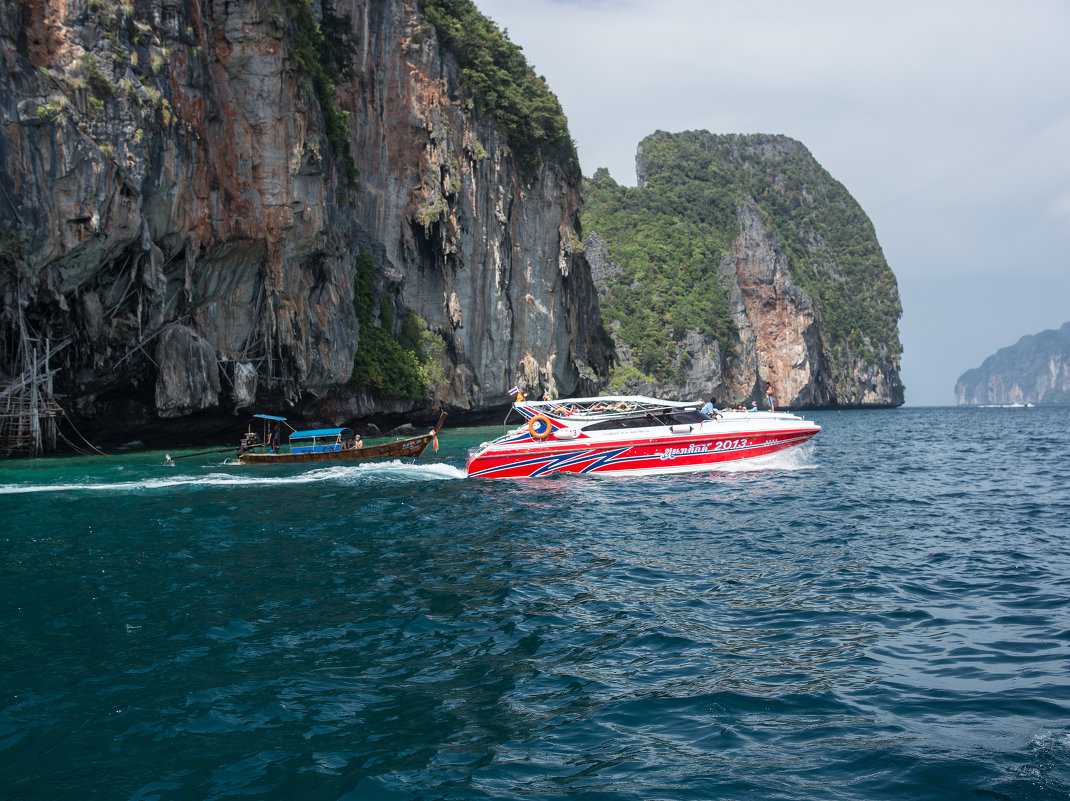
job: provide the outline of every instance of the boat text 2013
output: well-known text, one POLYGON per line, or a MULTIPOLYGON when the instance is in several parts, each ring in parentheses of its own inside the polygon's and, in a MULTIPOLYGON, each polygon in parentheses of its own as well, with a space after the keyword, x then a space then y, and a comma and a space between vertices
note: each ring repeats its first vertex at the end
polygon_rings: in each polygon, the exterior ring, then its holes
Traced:
POLYGON ((748 437, 732 440, 724 440, 711 444, 692 444, 683 448, 667 448, 660 456, 661 461, 672 460, 680 456, 687 456, 729 450, 734 450, 748 447, 749 443, 748 437))

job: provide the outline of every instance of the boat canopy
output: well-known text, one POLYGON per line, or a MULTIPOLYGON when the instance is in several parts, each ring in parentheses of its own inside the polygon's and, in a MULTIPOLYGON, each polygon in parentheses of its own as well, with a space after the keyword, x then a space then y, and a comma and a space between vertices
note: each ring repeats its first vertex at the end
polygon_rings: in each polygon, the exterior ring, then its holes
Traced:
POLYGON ((264 414, 253 414, 254 417, 268 420, 281 421, 286 421, 287 418, 279 416, 264 414))
POLYGON ((340 435, 344 439, 348 438, 353 436, 353 431, 348 428, 330 428, 326 429, 320 429, 300 431, 294 431, 289 437, 290 440, 315 438, 336 437, 340 435))
POLYGON ((584 419, 596 419, 608 417, 633 416, 637 414, 663 412, 678 410, 696 409, 701 405, 702 401, 670 401, 641 396, 602 396, 598 397, 575 398, 541 401, 522 401, 513 403, 513 408, 528 420, 539 414, 560 418, 573 416, 584 419))

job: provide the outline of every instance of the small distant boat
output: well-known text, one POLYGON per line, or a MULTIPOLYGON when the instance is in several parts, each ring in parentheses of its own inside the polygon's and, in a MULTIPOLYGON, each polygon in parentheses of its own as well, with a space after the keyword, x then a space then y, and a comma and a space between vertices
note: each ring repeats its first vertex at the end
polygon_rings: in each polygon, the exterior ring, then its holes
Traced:
POLYGON ((286 418, 270 415, 258 414, 253 416, 265 420, 265 436, 261 438, 251 431, 243 436, 238 455, 227 462, 246 465, 285 464, 359 461, 383 458, 419 458, 433 442, 437 451, 437 433, 442 428, 447 414, 443 412, 433 429, 425 434, 374 445, 363 445, 351 429, 345 427, 294 431, 288 437, 288 444, 273 452, 266 426, 271 422, 285 422, 286 418))
POLYGON ((722 463, 762 456, 802 444, 820 432, 820 426, 788 412, 724 411, 710 417, 702 413, 696 403, 668 401, 640 396, 609 396, 548 401, 517 401, 512 407, 527 423, 470 451, 467 467, 468 477, 512 478, 541 476, 558 472, 627 475, 654 475, 712 470, 722 463))

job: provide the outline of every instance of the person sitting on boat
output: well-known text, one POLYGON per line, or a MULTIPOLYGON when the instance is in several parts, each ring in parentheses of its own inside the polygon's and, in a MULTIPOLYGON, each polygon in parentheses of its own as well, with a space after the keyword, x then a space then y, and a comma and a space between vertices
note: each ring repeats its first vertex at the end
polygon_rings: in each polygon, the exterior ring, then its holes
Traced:
POLYGON ((708 402, 701 408, 701 413, 711 418, 718 416, 718 411, 716 407, 716 401, 715 397, 711 396, 708 402))

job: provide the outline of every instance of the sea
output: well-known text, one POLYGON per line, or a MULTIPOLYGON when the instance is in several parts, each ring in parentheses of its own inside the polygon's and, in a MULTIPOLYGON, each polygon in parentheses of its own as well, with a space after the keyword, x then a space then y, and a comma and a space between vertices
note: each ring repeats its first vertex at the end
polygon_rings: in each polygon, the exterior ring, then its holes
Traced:
POLYGON ((565 476, 523 480, 468 480, 464 472, 466 449, 503 432, 501 426, 443 429, 438 450, 417 461, 259 468, 226 466, 221 455, 188 457, 169 465, 159 450, 0 462, 0 799, 170 800, 567 799, 658 801, 665 799, 1068 799, 1070 782, 1070 406, 1023 408, 918 408, 810 413, 824 429, 810 444, 757 462, 708 473, 649 478, 565 476))

